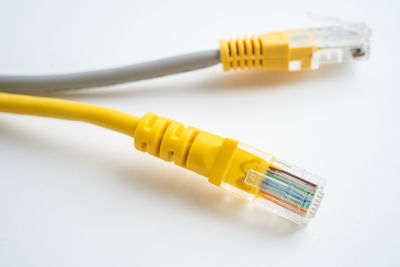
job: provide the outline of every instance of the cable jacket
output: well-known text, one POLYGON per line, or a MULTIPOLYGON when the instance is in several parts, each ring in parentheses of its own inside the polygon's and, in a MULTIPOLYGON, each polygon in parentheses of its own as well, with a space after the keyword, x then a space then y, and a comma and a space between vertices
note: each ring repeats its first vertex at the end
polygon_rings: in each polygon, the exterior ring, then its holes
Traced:
POLYGON ((5 112, 18 114, 31 115, 54 118, 77 121, 81 121, 93 124, 119 132, 133 137, 139 120, 139 118, 135 116, 126 113, 111 109, 95 105, 82 103, 71 101, 51 98, 39 97, 4 93, 0 93, 0 112, 5 112))
POLYGON ((55 91, 93 87, 105 86, 115 84, 135 81, 147 79, 204 68, 216 64, 220 62, 219 54, 219 50, 209 50, 206 51, 188 54, 136 64, 120 67, 102 70, 83 72, 68 74, 36 76, 0 75, 0 90, 8 92, 22 92, 55 91))

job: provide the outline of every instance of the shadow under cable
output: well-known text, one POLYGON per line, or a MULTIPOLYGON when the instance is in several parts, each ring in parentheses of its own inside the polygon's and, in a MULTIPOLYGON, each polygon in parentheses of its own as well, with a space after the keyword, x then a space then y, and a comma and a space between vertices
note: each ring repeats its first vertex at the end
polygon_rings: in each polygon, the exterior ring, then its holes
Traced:
MULTIPOLYGON (((85 148, 81 149, 67 142, 59 142, 47 138, 45 134, 32 134, 26 127, 0 122, 0 140, 7 140, 7 143, 33 150, 40 149, 41 153, 45 153, 65 164, 72 164, 79 162, 97 169, 102 168, 105 172, 112 173, 111 179, 117 179, 122 187, 131 187, 137 190, 144 190, 153 194, 156 199, 166 205, 174 205, 174 201, 178 205, 187 205, 191 208, 198 208, 200 215, 203 211, 211 220, 225 222, 232 226, 255 235, 255 238, 282 237, 296 233, 303 228, 273 214, 255 206, 246 200, 238 198, 212 185, 203 177, 177 167, 161 163, 155 168, 152 162, 136 164, 129 160, 122 161, 113 157, 111 153, 94 154, 85 148)), ((126 145, 132 145, 129 137, 126 145)), ((74 127, 72 124, 64 127, 74 127)), ((9 178, 5 172, 5 179, 9 178)))

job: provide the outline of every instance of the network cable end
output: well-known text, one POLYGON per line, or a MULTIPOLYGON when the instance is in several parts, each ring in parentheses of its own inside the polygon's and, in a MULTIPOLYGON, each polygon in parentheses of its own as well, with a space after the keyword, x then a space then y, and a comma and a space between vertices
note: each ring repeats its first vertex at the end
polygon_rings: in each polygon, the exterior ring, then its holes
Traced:
POLYGON ((241 69, 252 69, 279 70, 293 71, 308 70, 314 70, 325 64, 340 63, 353 60, 367 59, 369 56, 369 45, 370 29, 365 23, 343 23, 338 25, 329 27, 295 30, 263 34, 257 37, 238 39, 232 39, 229 41, 222 40, 220 43, 220 58, 225 71, 241 69))
POLYGON ((324 191, 326 184, 326 180, 300 168, 296 167, 277 158, 257 150, 240 142, 232 158, 225 176, 221 182, 222 187, 239 194, 243 195, 253 203, 271 211, 300 225, 305 226, 309 223, 310 219, 314 217, 324 196, 324 191))

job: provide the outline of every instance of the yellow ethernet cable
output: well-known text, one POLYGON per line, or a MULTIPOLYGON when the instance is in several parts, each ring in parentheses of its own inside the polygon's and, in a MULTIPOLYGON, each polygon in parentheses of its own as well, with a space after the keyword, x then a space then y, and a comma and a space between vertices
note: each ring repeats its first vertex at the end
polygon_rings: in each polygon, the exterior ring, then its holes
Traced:
POLYGON ((109 69, 67 74, 36 76, 0 75, 0 90, 10 92, 25 92, 65 90, 104 86, 141 80, 194 70, 222 63, 224 71, 242 69, 256 69, 290 71, 311 70, 319 69, 320 65, 346 62, 353 60, 367 59, 369 55, 369 44, 370 30, 365 23, 340 23, 330 27, 295 30, 263 34, 256 37, 232 39, 228 41, 224 40, 220 41, 220 48, 136 64, 109 69))
POLYGON ((182 123, 150 113, 145 114, 142 118, 99 106, 58 99, 0 93, 0 111, 3 112, 56 118, 68 120, 83 121, 123 133, 134 138, 134 144, 137 149, 195 172, 208 178, 209 182, 215 185, 243 195, 250 201, 274 212, 300 225, 306 226, 310 219, 315 216, 324 194, 325 180, 311 173, 301 169, 230 138, 225 138, 191 127, 185 127, 182 123))

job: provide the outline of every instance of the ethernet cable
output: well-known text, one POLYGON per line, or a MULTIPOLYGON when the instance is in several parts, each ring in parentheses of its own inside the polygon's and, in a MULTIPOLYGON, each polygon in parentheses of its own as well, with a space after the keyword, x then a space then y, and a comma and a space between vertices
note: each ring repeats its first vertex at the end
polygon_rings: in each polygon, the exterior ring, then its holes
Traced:
POLYGON ((108 108, 93 105, 57 99, 4 93, 0 93, 0 112, 56 118, 61 119, 87 122, 122 133, 134 138, 134 144, 137 149, 195 172, 208 178, 210 183, 242 195, 253 203, 270 210, 304 227, 315 215, 323 197, 326 184, 325 180, 313 174, 230 138, 225 138, 191 127, 185 127, 182 123, 150 113, 146 114, 141 118, 108 108))
POLYGON ((224 71, 235 70, 256 69, 290 71, 311 70, 318 69, 321 65, 346 62, 354 60, 367 59, 369 55, 369 44, 370 30, 365 23, 347 23, 341 22, 337 25, 328 27, 286 31, 262 34, 257 37, 232 39, 220 41, 220 48, 216 49, 167 58, 143 63, 108 69, 68 74, 37 76, 0 75, 0 90, 10 92, 22 92, 55 91, 96 87, 136 81, 199 69, 222 63, 224 71))

